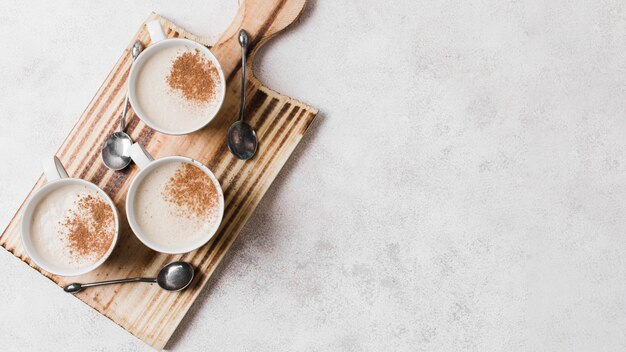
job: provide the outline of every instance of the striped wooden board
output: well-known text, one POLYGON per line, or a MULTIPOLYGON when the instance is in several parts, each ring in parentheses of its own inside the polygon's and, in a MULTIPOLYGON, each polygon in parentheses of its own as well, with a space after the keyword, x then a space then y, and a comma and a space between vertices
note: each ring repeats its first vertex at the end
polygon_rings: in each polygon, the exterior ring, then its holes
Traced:
MULTIPOLYGON (((231 156, 226 143, 227 128, 237 118, 240 93, 241 55, 236 36, 240 28, 245 28, 251 36, 248 72, 252 72, 252 64, 256 52, 264 42, 296 20, 304 7, 306 0, 247 0, 240 7, 234 21, 214 45, 203 38, 194 35, 153 13, 146 21, 159 19, 169 37, 185 37, 208 45, 222 64, 227 82, 227 92, 224 105, 217 117, 204 129, 188 136, 168 136, 153 131, 131 114, 127 130, 133 139, 143 144, 153 156, 183 155, 196 159, 208 166, 218 178, 224 190, 226 208, 223 222, 215 237, 208 244, 193 252, 183 255, 167 255, 154 252, 143 245, 133 235, 125 218, 125 197, 129 184, 138 170, 134 165, 121 172, 108 171, 100 160, 100 148, 107 136, 117 128, 125 96, 131 60, 129 50, 134 40, 139 39, 149 46, 149 37, 143 24, 56 154, 66 167, 70 176, 86 179, 98 185, 108 193, 115 202, 122 215, 122 223, 119 243, 110 259, 96 271, 76 278, 61 278, 43 271, 31 262, 22 248, 20 237, 20 222, 23 205, 17 212, 0 238, 0 245, 60 286, 74 281, 85 282, 137 276, 154 276, 164 264, 177 260, 189 261, 196 267, 198 275, 188 290, 176 293, 163 292, 156 285, 138 284, 105 286, 86 290, 75 296, 154 348, 162 349, 229 248, 312 121, 318 110, 266 88, 251 74, 247 88, 248 100, 246 111, 248 121, 256 128, 260 141, 257 155, 251 161, 241 161, 231 156)), ((45 183, 43 175, 34 186, 33 191, 45 183)))

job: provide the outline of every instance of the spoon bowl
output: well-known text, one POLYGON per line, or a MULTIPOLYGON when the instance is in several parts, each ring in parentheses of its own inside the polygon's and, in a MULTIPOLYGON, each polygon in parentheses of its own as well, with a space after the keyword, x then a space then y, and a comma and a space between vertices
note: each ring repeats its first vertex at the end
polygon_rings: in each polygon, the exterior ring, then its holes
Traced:
POLYGON ((228 146, 232 153, 238 158, 243 160, 247 160, 251 158, 255 155, 257 148, 257 138, 255 130, 248 124, 240 120, 235 122, 229 127, 228 134, 228 146))
POLYGON ((188 262, 173 262, 161 269, 157 277, 157 284, 166 291, 179 291, 184 289, 190 285, 194 277, 194 268, 188 262))
POLYGON ((73 284, 69 284, 64 287, 64 291, 70 293, 76 293, 82 290, 83 286, 79 283, 71 283, 73 284))
POLYGON ((107 167, 112 170, 120 170, 126 167, 130 163, 131 159, 129 154, 129 150, 133 142, 130 136, 128 136, 125 132, 117 131, 112 134, 105 142, 101 151, 102 160, 107 167))

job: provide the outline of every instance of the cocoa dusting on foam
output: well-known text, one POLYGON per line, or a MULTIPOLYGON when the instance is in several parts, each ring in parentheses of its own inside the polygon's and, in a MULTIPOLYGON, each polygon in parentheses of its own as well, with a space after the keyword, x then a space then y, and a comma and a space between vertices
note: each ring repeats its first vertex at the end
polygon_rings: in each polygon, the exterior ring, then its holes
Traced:
POLYGON ((183 163, 169 180, 166 185, 163 194, 164 199, 168 202, 176 206, 179 210, 179 215, 184 216, 188 218, 192 216, 203 219, 207 219, 214 214, 218 206, 218 199, 217 190, 211 178, 201 169, 189 163, 183 163))
POLYGON ((115 219, 111 206, 101 198, 90 195, 80 196, 77 201, 75 210, 71 210, 69 214, 61 224, 66 230, 70 254, 75 257, 86 257, 98 259, 104 256, 111 246, 115 233, 115 227, 114 223, 115 219))
POLYGON ((206 103, 214 99, 217 88, 217 84, 220 78, 216 67, 212 62, 196 49, 191 52, 185 52, 177 57, 173 62, 171 70, 166 80, 171 89, 181 91, 184 97, 188 100, 198 103, 206 103))

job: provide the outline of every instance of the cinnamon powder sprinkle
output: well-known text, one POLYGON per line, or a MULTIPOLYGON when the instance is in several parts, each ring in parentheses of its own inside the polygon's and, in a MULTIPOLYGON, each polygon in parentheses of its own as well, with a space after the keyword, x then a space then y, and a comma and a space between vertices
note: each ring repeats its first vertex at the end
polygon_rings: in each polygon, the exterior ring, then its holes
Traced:
POLYGON ((72 210, 62 223, 66 229, 69 245, 70 252, 73 256, 88 257, 98 259, 105 255, 111 246, 115 234, 114 215, 111 206, 101 198, 90 195, 86 195, 79 198, 77 202, 77 206, 76 210, 72 210))
POLYGON ((205 103, 211 101, 214 97, 216 93, 217 83, 220 78, 216 67, 212 62, 196 49, 194 52, 185 52, 177 57, 173 62, 170 73, 167 78, 167 82, 171 89, 181 91, 184 97, 188 100, 199 103, 205 103))
POLYGON ((217 190, 211 178, 201 169, 189 163, 183 163, 176 171, 166 185, 163 194, 164 199, 178 207, 181 211, 181 215, 189 217, 193 216, 205 219, 213 214, 218 206, 218 199, 217 190))

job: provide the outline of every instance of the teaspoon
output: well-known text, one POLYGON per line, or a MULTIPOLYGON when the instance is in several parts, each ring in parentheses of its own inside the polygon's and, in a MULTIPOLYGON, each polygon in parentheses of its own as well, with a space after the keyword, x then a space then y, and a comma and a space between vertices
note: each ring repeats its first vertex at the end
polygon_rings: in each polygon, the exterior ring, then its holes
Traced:
POLYGON ((246 86, 246 52, 249 41, 248 34, 243 28, 239 33, 238 39, 242 49, 242 86, 241 97, 240 116, 238 120, 229 127, 228 134, 228 146, 231 152, 238 158, 244 160, 252 158, 256 152, 258 143, 256 134, 253 128, 248 124, 243 121, 244 117, 246 86))
POLYGON ((64 287, 64 291, 70 293, 77 293, 85 288, 104 285, 134 282, 141 282, 156 283, 163 289, 169 291, 179 291, 185 289, 192 281, 194 277, 194 268, 188 262, 173 262, 167 265, 160 270, 156 278, 136 278, 112 280, 84 284, 74 283, 68 285, 64 287))
MULTIPOLYGON (((120 130, 112 134, 105 142, 102 148, 101 153, 102 159, 106 167, 112 170, 120 170, 126 167, 130 163, 131 159, 129 153, 129 149, 133 142, 129 135, 124 132, 126 122, 126 118, 129 102, 129 97, 127 92, 124 104, 120 126, 120 130)), ((134 44, 131 51, 133 60, 133 63, 143 49, 141 41, 137 40, 134 44)))

